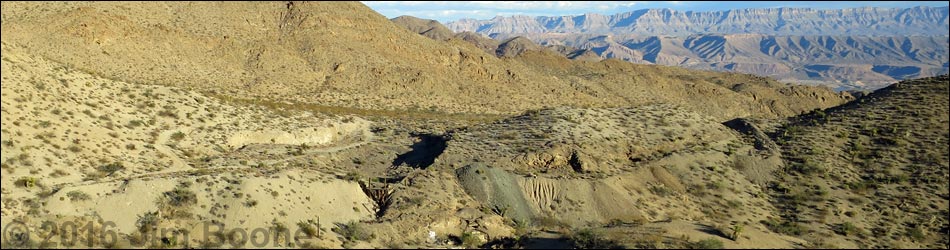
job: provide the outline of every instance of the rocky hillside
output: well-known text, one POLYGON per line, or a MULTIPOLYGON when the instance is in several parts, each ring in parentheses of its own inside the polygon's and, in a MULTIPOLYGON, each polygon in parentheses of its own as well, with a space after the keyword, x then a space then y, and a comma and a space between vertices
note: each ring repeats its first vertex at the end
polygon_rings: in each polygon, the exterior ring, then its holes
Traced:
POLYGON ((950 124, 950 78, 943 76, 918 79, 897 83, 842 106, 813 112, 795 119, 775 135, 783 149, 787 165, 771 188, 783 212, 781 218, 767 222, 775 231, 791 235, 799 235, 817 244, 816 247, 876 248, 880 247, 901 248, 946 248, 948 243, 948 218, 950 214, 947 176, 950 172, 950 124))
POLYGON ((595 14, 576 16, 544 17, 513 16, 481 21, 461 20, 446 24, 452 30, 476 32, 499 39, 523 36, 545 45, 565 45, 583 49, 591 49, 603 58, 617 58, 637 63, 669 65, 698 69, 749 73, 777 78, 787 82, 829 85, 838 89, 877 89, 897 80, 946 74, 950 70, 948 62, 948 8, 917 7, 905 9, 871 8, 824 10, 787 8, 767 9, 750 9, 708 12, 684 12, 669 10, 643 10, 607 16, 595 14))
POLYGON ((0 141, 0 216, 2 248, 500 248, 793 248, 827 246, 820 239, 832 239, 835 246, 921 246, 946 248, 946 184, 947 104, 946 76, 928 84, 906 83, 860 99, 866 101, 804 116, 777 134, 767 121, 780 121, 813 110, 837 106, 853 98, 825 88, 783 84, 767 77, 628 63, 617 59, 571 60, 569 46, 541 46, 523 38, 493 45, 473 36, 431 32, 438 24, 410 18, 389 20, 358 3, 322 2, 81 2, 53 3, 2 2, 0 141), (817 161, 843 165, 841 137, 855 140, 853 166, 841 165, 842 171, 812 172, 817 161), (822 210, 835 205, 827 222, 815 222, 822 210), (829 229, 843 237, 824 237, 829 229), (768 135, 786 138, 776 143, 768 135), (819 150, 800 150, 816 144, 819 150), (63 230, 82 230, 74 236, 63 230), (496 56, 500 47, 508 56, 496 56))
MULTIPOLYGON (((507 114, 547 106, 574 105, 592 107, 620 106, 645 103, 657 97, 682 96, 697 89, 685 86, 707 86, 710 96, 684 98, 693 108, 712 107, 727 108, 725 112, 713 111, 717 116, 752 115, 770 117, 789 116, 824 105, 833 106, 846 100, 824 88, 803 89, 802 95, 784 92, 780 95, 752 93, 761 90, 774 93, 777 89, 759 78, 727 74, 701 73, 710 77, 696 79, 691 71, 651 70, 661 75, 644 75, 657 81, 632 81, 642 73, 612 69, 608 75, 580 75, 582 71, 550 71, 522 58, 501 59, 463 40, 437 41, 400 27, 360 3, 298 3, 294 2, 192 3, 65 2, 39 5, 25 2, 3 2, 3 40, 55 61, 95 75, 129 82, 174 86, 237 97, 375 110, 397 110, 507 114), (627 79, 628 85, 606 86, 596 79, 601 77, 627 79), (741 94, 723 86, 749 84, 763 86, 741 94), (757 102, 782 106, 765 110, 763 106, 735 104, 757 102), (642 88, 644 92, 631 92, 627 87, 642 88), (825 104, 814 103, 815 98, 825 98, 825 104), (717 93, 732 93, 727 100, 717 93), (709 82, 716 75, 723 82, 709 82)), ((567 67, 610 68, 613 63, 588 64, 568 63, 567 67)))
POLYGON ((436 40, 446 40, 449 38, 454 36, 454 32, 435 20, 422 19, 410 16, 402 16, 391 19, 392 22, 402 27, 406 28, 415 33, 417 33, 436 40))
MULTIPOLYGON (((314 171, 283 164, 294 156, 283 150, 295 150, 296 154, 330 154, 371 140, 368 121, 355 117, 336 117, 318 113, 280 112, 259 106, 236 105, 192 91, 169 87, 128 83, 90 75, 74 68, 34 56, 21 47, 4 44, 2 48, 2 109, 0 137, 2 141, 2 223, 7 229, 16 222, 38 229, 41 223, 89 225, 79 240, 48 236, 49 231, 7 231, 2 238, 3 248, 68 247, 151 247, 200 244, 201 221, 228 227, 264 228, 276 225, 302 225, 313 216, 322 216, 324 225, 372 218, 372 212, 331 203, 373 204, 357 183, 336 179, 331 171, 314 171), (193 241, 164 242, 150 234, 159 228, 189 229, 193 241), (98 235, 107 232, 115 237, 104 241, 87 235, 98 235), (283 173, 263 174, 276 165, 282 165, 283 173), (303 193, 298 190, 335 190, 322 193, 303 193), (309 145, 307 150, 295 148, 301 145, 309 145), (115 223, 110 227, 103 226, 104 222, 115 223)), ((339 246, 341 241, 328 237, 301 244, 339 246)), ((181 233, 165 236, 181 239, 181 233)), ((250 246, 243 242, 232 246, 250 246)))
POLYGON ((451 38, 455 38, 469 43, 491 54, 494 54, 499 57, 514 57, 528 51, 541 51, 546 50, 558 53, 568 58, 590 61, 601 61, 600 57, 590 49, 577 49, 569 46, 559 45, 552 45, 542 46, 524 37, 515 37, 502 41, 498 41, 477 33, 471 32, 464 32, 454 33, 436 20, 424 19, 408 16, 401 16, 396 18, 390 19, 397 25, 403 27, 411 31, 435 40, 445 41, 451 38))

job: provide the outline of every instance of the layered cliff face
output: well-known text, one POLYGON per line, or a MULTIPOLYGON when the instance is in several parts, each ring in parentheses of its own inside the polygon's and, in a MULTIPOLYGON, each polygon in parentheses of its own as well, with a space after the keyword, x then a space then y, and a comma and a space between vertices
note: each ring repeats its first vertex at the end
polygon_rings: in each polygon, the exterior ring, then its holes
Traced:
POLYGON ((784 81, 804 83, 813 82, 823 82, 842 89, 853 88, 876 88, 884 86, 897 79, 914 78, 947 73, 946 63, 950 54, 946 37, 910 36, 896 37, 822 36, 777 36, 744 34, 734 35, 692 35, 684 37, 621 35, 610 36, 579 34, 575 35, 560 35, 539 34, 527 36, 543 43, 555 42, 599 52, 602 57, 618 58, 639 63, 683 66, 687 68, 743 72, 774 77, 784 81))
POLYGON ((685 12, 670 10, 642 10, 611 15, 588 14, 577 16, 543 17, 497 17, 491 20, 481 21, 468 19, 446 24, 450 28, 457 31, 478 32, 500 40, 522 35, 541 44, 556 44, 591 50, 603 58, 617 58, 636 63, 683 66, 688 68, 749 73, 774 77, 787 82, 828 85, 838 89, 877 89, 897 80, 947 74, 950 55, 948 40, 948 8, 915 7, 906 9, 868 8, 825 10, 793 8, 750 9, 708 12, 685 12))
POLYGON ((456 31, 471 31, 486 34, 535 33, 601 33, 659 35, 686 35, 698 33, 742 34, 749 33, 772 35, 849 35, 858 34, 870 36, 915 35, 945 35, 950 25, 948 21, 948 8, 919 7, 902 9, 896 8, 868 8, 822 10, 803 8, 785 8, 745 9, 721 11, 699 12, 664 9, 648 9, 609 15, 591 13, 577 16, 537 17, 520 16, 498 17, 488 20, 465 19, 448 23, 447 27, 456 31))

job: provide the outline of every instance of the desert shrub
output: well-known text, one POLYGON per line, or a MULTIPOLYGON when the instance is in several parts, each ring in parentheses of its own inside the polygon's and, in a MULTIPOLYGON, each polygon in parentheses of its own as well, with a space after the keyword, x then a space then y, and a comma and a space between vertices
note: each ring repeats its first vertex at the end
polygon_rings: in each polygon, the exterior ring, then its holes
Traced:
POLYGON ((341 178, 344 180, 353 181, 357 181, 363 178, 362 177, 358 172, 357 172, 350 172, 341 178))
POLYGON ((794 164, 791 167, 792 170, 796 171, 805 175, 809 175, 818 174, 824 173, 826 171, 824 167, 817 163, 811 160, 807 160, 802 163, 794 164))
POLYGON ((675 193, 673 190, 663 185, 655 185, 649 187, 649 190, 658 196, 663 197, 674 195, 675 193))
POLYGON ((724 188, 724 183, 721 181, 715 181, 713 182, 707 182, 706 184, 706 188, 712 190, 720 190, 724 188))
POLYGON ((744 231, 744 226, 740 224, 739 224, 732 226, 732 233, 730 236, 730 237, 733 241, 737 241, 741 236, 741 235, 744 231))
POLYGON ((766 225, 766 227, 773 231, 777 233, 795 236, 799 236, 803 234, 804 229, 798 223, 786 221, 779 221, 774 219, 772 220, 762 221, 762 223, 766 225))
POLYGON ((917 242, 919 242, 925 239, 925 235, 923 231, 919 228, 921 227, 912 227, 907 229, 906 236, 917 242))
POLYGON ((871 189, 875 189, 877 188, 879 184, 874 180, 861 180, 863 181, 853 182, 847 183, 846 186, 852 191, 858 193, 864 193, 871 189))
POLYGON ((139 231, 144 233, 150 231, 157 226, 160 219, 157 212, 146 212, 145 214, 138 216, 136 223, 136 227, 137 225, 139 231))
POLYGON ((315 226, 312 225, 312 222, 308 221, 301 221, 297 223, 297 224, 301 231, 305 233, 308 236, 312 237, 317 236, 318 232, 315 226))
POLYGON ((129 128, 135 128, 140 126, 143 125, 143 121, 139 120, 132 120, 128 122, 126 126, 129 128))
POLYGON ((180 141, 184 139, 185 138, 185 134, 183 132, 179 131, 170 136, 170 140, 171 139, 175 141, 180 141))
POLYGON ((166 117, 170 118, 177 119, 178 117, 177 113, 171 110, 163 110, 158 113, 159 116, 166 117))
POLYGON ((90 199, 90 196, 84 192, 78 190, 74 190, 67 193, 67 197, 69 197, 71 201, 81 201, 90 199))
POLYGON ((49 175, 52 177, 58 177, 67 176, 71 174, 61 169, 56 169, 49 175))
POLYGON ((571 242, 572 241, 576 248, 587 249, 617 249, 621 247, 616 242, 608 239, 601 233, 592 229, 586 228, 573 233, 570 237, 571 242))
POLYGON ((754 166, 754 161, 753 157, 740 155, 737 155, 733 160, 732 164, 733 168, 737 170, 742 171, 746 170, 754 166))
POLYGON ((114 162, 109 164, 103 165, 98 167, 97 170, 105 174, 106 175, 110 175, 114 174, 114 173, 125 169, 125 168, 121 162, 114 162))
POLYGON ((729 208, 736 209, 741 207, 742 205, 741 201, 735 200, 726 200, 726 204, 729 208))
POLYGON ((710 238, 698 241, 691 244, 691 248, 694 249, 723 249, 723 242, 717 239, 711 238, 710 238))
POLYGON ((178 186, 174 190, 163 193, 164 197, 168 204, 178 207, 196 204, 197 202, 197 197, 195 193, 186 188, 178 186))
POLYGON ((466 232, 462 234, 460 238, 462 246, 463 246, 467 248, 476 248, 481 245, 483 244, 482 240, 470 232, 466 232))
POLYGON ((29 176, 25 176, 27 177, 22 177, 15 181, 15 185, 18 186, 26 188, 31 188, 35 187, 37 183, 37 179, 35 177, 29 176))
POLYGON ((849 222, 845 222, 837 225, 834 228, 834 232, 841 235, 847 236, 860 234, 860 229, 856 227, 856 226, 849 222))
POLYGON ((513 228, 515 229, 515 235, 519 235, 518 236, 527 234, 529 228, 529 224, 526 220, 516 219, 512 219, 513 228))
POLYGON ((355 241, 366 241, 371 240, 376 237, 359 223, 360 222, 352 221, 347 223, 337 223, 336 227, 332 229, 332 231, 342 236, 345 240, 350 242, 355 241))

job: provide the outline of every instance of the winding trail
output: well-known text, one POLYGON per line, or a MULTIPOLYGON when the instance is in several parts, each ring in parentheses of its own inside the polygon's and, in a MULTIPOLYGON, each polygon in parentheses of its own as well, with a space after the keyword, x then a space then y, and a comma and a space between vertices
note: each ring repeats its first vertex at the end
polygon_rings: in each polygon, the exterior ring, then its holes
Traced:
MULTIPOLYGON (((187 175, 196 176, 210 175, 224 172, 241 173, 261 170, 250 166, 230 167, 204 168, 193 168, 177 155, 174 150, 166 145, 172 134, 179 131, 186 133, 192 129, 188 128, 177 130, 168 130, 161 133, 155 143, 155 149, 164 154, 172 158, 174 164, 171 168, 161 171, 147 173, 125 177, 117 177, 108 179, 63 183, 52 185, 52 190, 60 190, 66 187, 75 187, 92 185, 113 182, 119 182, 150 178, 167 178, 178 177, 187 175)), ((306 150, 304 155, 286 157, 268 162, 267 164, 271 165, 288 162, 312 156, 316 154, 330 154, 352 149, 371 143, 375 143, 370 135, 359 141, 347 144, 322 148, 315 148, 306 150)))

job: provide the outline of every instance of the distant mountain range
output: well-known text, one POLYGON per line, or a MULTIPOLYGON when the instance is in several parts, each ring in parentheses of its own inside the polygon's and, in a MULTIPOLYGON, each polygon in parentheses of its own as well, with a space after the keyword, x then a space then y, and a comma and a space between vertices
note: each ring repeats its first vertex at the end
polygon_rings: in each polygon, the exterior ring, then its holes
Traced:
POLYGON ((915 7, 911 8, 863 8, 824 10, 805 8, 776 8, 699 12, 664 9, 648 9, 611 15, 589 14, 575 16, 539 17, 518 16, 498 17, 488 20, 463 19, 445 24, 450 30, 476 32, 500 40, 523 36, 543 45, 563 45, 592 50, 603 58, 617 58, 633 62, 683 66, 688 68, 743 72, 769 76, 791 82, 824 84, 843 89, 876 89, 896 80, 948 73, 948 40, 950 27, 948 7, 915 7))

